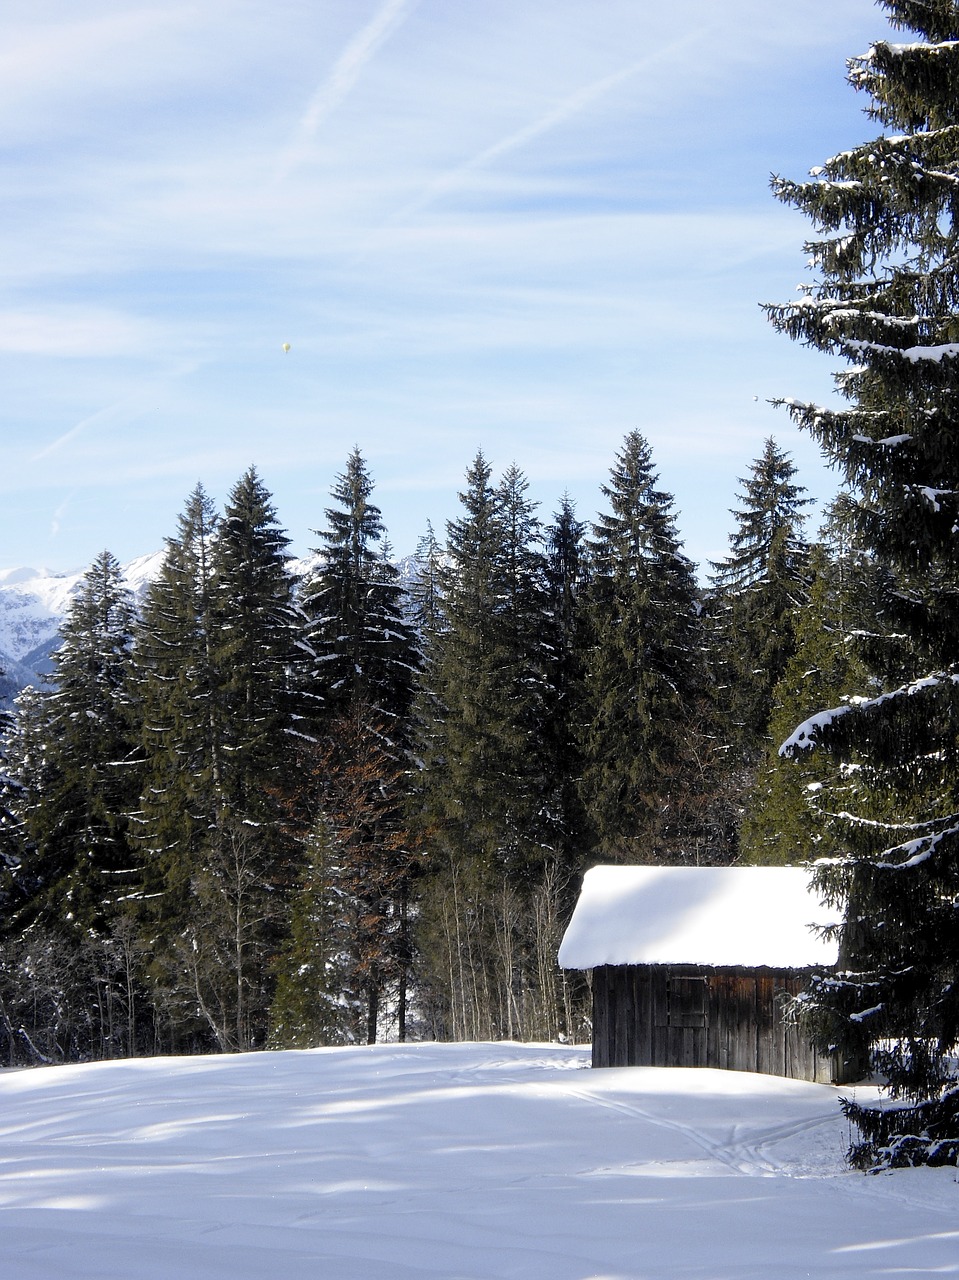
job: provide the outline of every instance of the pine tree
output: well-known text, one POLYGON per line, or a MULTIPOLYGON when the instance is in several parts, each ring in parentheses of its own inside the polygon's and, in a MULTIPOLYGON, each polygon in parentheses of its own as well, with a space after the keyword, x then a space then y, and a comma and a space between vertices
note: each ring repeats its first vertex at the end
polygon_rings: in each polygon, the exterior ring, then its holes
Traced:
POLYGON ((207 987, 224 1011, 214 1022, 223 1048, 263 1046, 273 991, 272 963, 286 925, 287 896, 294 879, 295 848, 286 830, 283 796, 293 784, 298 711, 301 615, 294 602, 294 583, 287 565, 289 540, 278 522, 271 495, 252 466, 230 490, 213 547, 212 614, 215 628, 210 651, 215 672, 222 758, 217 799, 217 827, 203 866, 194 877, 195 891, 210 920, 200 920, 201 949, 210 949, 207 987), (228 974, 230 990, 227 994, 222 977, 228 974))
POLYGON ((537 736, 541 704, 543 601, 539 525, 525 493, 526 480, 512 467, 499 487, 492 483, 490 466, 479 452, 467 473, 467 488, 460 495, 464 515, 447 526, 446 561, 441 574, 443 626, 428 656, 437 711, 424 732, 425 804, 442 842, 459 858, 473 859, 487 872, 503 870, 522 876, 534 858, 542 763, 537 736))
POLYGON ((362 1005, 362 1030, 369 1042, 377 1040, 382 1022, 395 1011, 398 1035, 405 1037, 409 945, 408 908, 416 864, 406 836, 403 808, 409 773, 410 712, 418 655, 414 632, 404 613, 404 592, 391 559, 379 508, 372 501, 373 483, 359 449, 354 449, 331 491, 335 505, 327 509, 317 570, 305 586, 303 606, 307 619, 307 641, 313 656, 314 746, 304 750, 300 770, 313 779, 308 823, 300 825, 306 858, 295 915, 294 936, 279 969, 277 1001, 273 1014, 275 1043, 292 1043, 294 1035, 324 1035, 325 1042, 361 1038, 357 1012, 362 1005), (319 1005, 301 1032, 294 1032, 296 973, 312 973, 319 1005), (320 933, 312 941, 307 930, 312 919, 320 933))
POLYGON ((134 610, 117 561, 104 551, 83 577, 61 629, 62 643, 54 656, 54 690, 30 700, 32 725, 19 737, 19 785, 23 790, 21 817, 29 851, 18 867, 17 882, 26 899, 16 910, 22 926, 39 915, 83 929, 103 930, 118 910, 118 903, 138 879, 127 833, 127 814, 137 784, 127 676, 134 610))
POLYGON ((497 485, 481 451, 467 470, 459 518, 449 522, 441 578, 440 627, 426 640, 425 671, 429 686, 419 698, 421 768, 416 817, 425 845, 428 873, 420 916, 424 1000, 431 1002, 432 1033, 460 1038, 541 1035, 554 1020, 551 966, 539 961, 546 950, 545 931, 536 934, 533 908, 555 862, 556 815, 551 812, 553 781, 548 775, 546 672, 550 657, 547 632, 548 611, 541 529, 522 472, 511 466, 497 485))
POLYGON ((223 720, 222 748, 225 760, 222 774, 223 802, 249 822, 258 821, 274 828, 280 819, 279 794, 286 782, 293 763, 293 726, 301 718, 296 674, 304 656, 299 644, 304 620, 294 601, 294 584, 287 565, 289 539, 278 525, 272 499, 254 468, 250 468, 231 490, 218 529, 213 558, 212 598, 217 625, 212 654, 219 676, 219 698, 223 720))
POLYGON ((426 533, 419 539, 414 554, 415 570, 410 589, 411 617, 420 641, 420 649, 440 629, 442 614, 442 595, 441 580, 443 549, 431 524, 428 520, 426 533))
POLYGON ((500 835, 499 860, 512 878, 539 880, 545 849, 554 845, 555 835, 546 806, 551 789, 544 739, 549 652, 547 641, 548 602, 542 527, 536 513, 536 504, 529 497, 527 476, 513 463, 504 473, 495 493, 501 523, 500 584, 496 623, 499 667, 500 741, 504 768, 500 778, 508 793, 509 818, 500 835))
POLYGON ((722 692, 719 701, 724 722, 730 726, 733 748, 748 761, 755 761, 764 746, 773 704, 773 689, 782 678, 795 649, 794 625, 807 597, 806 565, 808 549, 802 535, 803 510, 811 501, 795 480, 796 469, 790 458, 771 437, 766 440, 762 456, 753 463, 749 475, 741 479, 740 506, 732 512, 736 522, 726 558, 713 566, 709 608, 714 620, 714 661, 722 692))
POLYGON ((284 833, 283 789, 292 770, 293 697, 299 621, 286 562, 286 536, 277 524, 270 496, 252 468, 232 488, 222 521, 201 486, 190 496, 160 573, 148 591, 136 644, 136 685, 143 708, 144 786, 136 818, 149 873, 143 908, 153 956, 152 977, 175 1038, 210 1037, 220 1049, 244 1049, 264 1044, 272 989, 271 962, 285 918, 284 891, 292 881, 292 848, 284 833))
POLYGON ((137 792, 136 740, 127 679, 133 611, 116 559, 104 551, 83 577, 61 630, 63 643, 54 657, 55 687, 43 693, 28 689, 21 697, 7 749, 11 804, 18 847, 10 863, 6 920, 8 971, 14 988, 9 1007, 22 1027, 21 1044, 40 1060, 130 1054, 138 1050, 138 1007, 143 1001, 131 968, 129 903, 141 881, 128 834, 128 811, 137 792))
POLYGON ((825 748, 859 780, 844 822, 844 853, 816 871, 821 888, 846 909, 840 974, 817 982, 808 1002, 822 1040, 853 1054, 865 1046, 889 1080, 890 1092, 910 1105, 881 1113, 848 1106, 864 1138, 853 1159, 895 1164, 959 1160, 959 1082, 951 1060, 959 1038, 959 935, 954 920, 959 893, 959 669, 959 576, 956 565, 959 332, 959 225, 955 193, 959 179, 959 5, 949 0, 883 0, 892 24, 920 38, 899 45, 882 40, 850 64, 850 82, 871 98, 867 113, 890 132, 831 158, 805 182, 775 181, 775 194, 810 217, 817 237, 806 249, 820 275, 797 303, 769 309, 777 329, 850 362, 837 380, 848 405, 834 409, 791 403, 793 417, 816 437, 855 493, 854 518, 861 543, 897 578, 882 624, 911 650, 911 677, 896 687, 873 689, 804 723, 783 746, 788 755, 825 748))
POLYGON ((550 812, 565 906, 571 910, 573 893, 578 891, 577 872, 581 871, 587 844, 587 825, 580 794, 582 763, 580 744, 584 694, 583 645, 583 595, 587 587, 587 557, 584 542, 585 524, 577 519, 574 504, 565 494, 546 534, 545 578, 546 611, 545 622, 546 650, 544 742, 547 757, 546 774, 552 781, 550 812))
POLYGON ((479 452, 466 474, 466 488, 459 494, 463 515, 447 524, 446 548, 436 575, 440 609, 432 608, 432 625, 422 630, 423 664, 420 689, 415 702, 416 754, 420 764, 411 805, 411 820, 425 849, 426 878, 421 886, 417 941, 421 958, 420 986, 424 1002, 430 1007, 428 1032, 438 1038, 496 1037, 494 1016, 482 996, 488 986, 489 959, 481 935, 487 933, 483 909, 496 856, 499 815, 493 816, 496 782, 491 763, 496 753, 490 724, 498 649, 492 635, 498 600, 497 564, 502 540, 498 500, 489 464, 479 452))
POLYGON ((212 502, 200 484, 190 496, 178 522, 177 536, 168 539, 164 561, 158 574, 147 590, 136 632, 134 677, 137 697, 142 709, 144 779, 139 811, 134 815, 135 831, 147 859, 149 899, 166 920, 176 921, 189 904, 191 875, 202 858, 216 824, 223 769, 221 695, 214 657, 216 622, 214 614, 213 551, 218 518, 212 502))
POLYGON ((208 1048, 219 1043, 206 1015, 198 970, 199 946, 197 916, 200 910, 198 883, 217 841, 223 768, 223 728, 219 675, 213 658, 216 641, 213 576, 217 512, 201 484, 195 487, 178 519, 176 535, 168 539, 163 565, 147 590, 135 634, 133 682, 142 717, 143 783, 131 824, 144 858, 144 890, 140 914, 148 956, 147 971, 169 1049, 208 1048))
POLYGON ((795 650, 772 694, 773 710, 769 726, 771 743, 757 773, 755 785, 747 806, 741 841, 741 857, 747 862, 762 865, 800 864, 812 858, 833 856, 838 849, 827 814, 843 810, 848 802, 848 783, 835 775, 821 753, 808 753, 796 761, 784 759, 777 749, 797 724, 822 706, 834 705, 868 683, 869 676, 856 646, 854 633, 863 623, 849 576, 853 564, 850 557, 832 554, 825 544, 812 546, 808 559, 808 601, 793 623, 795 650))
POLYGON ((307 639, 315 654, 315 696, 321 700, 320 721, 330 722, 363 706, 368 719, 400 730, 411 704, 415 670, 415 646, 413 633, 404 615, 403 592, 397 571, 384 554, 385 531, 379 508, 372 502, 373 482, 359 449, 354 449, 330 493, 336 505, 326 510, 327 528, 320 533, 321 545, 315 550, 320 566, 304 587, 303 607, 308 619, 307 639))
POLYGON ((627 861, 697 858, 696 834, 682 807, 697 737, 697 709, 703 686, 694 567, 683 554, 673 514, 671 495, 659 489, 648 443, 636 430, 627 436, 603 491, 611 507, 593 526, 590 547, 590 578, 585 607, 587 634, 582 794, 597 853, 605 858, 627 861))

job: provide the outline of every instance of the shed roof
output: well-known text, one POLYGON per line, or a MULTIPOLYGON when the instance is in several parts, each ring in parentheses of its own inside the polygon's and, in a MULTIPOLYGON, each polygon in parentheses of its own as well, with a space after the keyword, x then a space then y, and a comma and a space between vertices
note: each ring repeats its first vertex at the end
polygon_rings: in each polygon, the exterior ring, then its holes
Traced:
POLYGON ((825 907, 809 886, 810 874, 807 869, 790 867, 707 867, 597 866, 586 873, 578 902, 559 951, 559 964, 568 970, 627 964, 686 964, 786 968, 800 968, 837 963, 837 942, 822 940, 814 928, 837 920, 839 912, 825 907))

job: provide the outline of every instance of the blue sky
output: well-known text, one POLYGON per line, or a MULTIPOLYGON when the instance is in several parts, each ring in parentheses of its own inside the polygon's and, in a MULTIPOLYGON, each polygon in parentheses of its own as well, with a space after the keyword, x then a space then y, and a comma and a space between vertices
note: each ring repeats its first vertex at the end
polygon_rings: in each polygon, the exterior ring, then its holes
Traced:
POLYGON ((804 222, 769 196, 771 170, 794 176, 876 131, 844 78, 844 62, 887 31, 882 13, 865 0, 687 0, 672 6, 629 0, 188 0, 7 0, 0 18, 0 107, 6 176, 0 214, 0 384, 3 388, 0 564, 80 568, 106 546, 123 561, 159 547, 197 479, 219 500, 251 462, 259 468, 298 553, 313 544, 333 480, 355 443, 366 455, 395 551, 410 552, 431 518, 438 532, 455 512, 464 470, 480 446, 498 473, 515 460, 526 472, 545 519, 567 489, 586 520, 603 504, 599 489, 625 433, 638 427, 649 439, 690 555, 699 563, 724 553, 736 485, 771 433, 794 454, 804 484, 819 498, 832 490, 815 448, 766 402, 777 394, 822 400, 833 394, 828 362, 771 332, 756 304, 789 299, 804 276, 804 222))

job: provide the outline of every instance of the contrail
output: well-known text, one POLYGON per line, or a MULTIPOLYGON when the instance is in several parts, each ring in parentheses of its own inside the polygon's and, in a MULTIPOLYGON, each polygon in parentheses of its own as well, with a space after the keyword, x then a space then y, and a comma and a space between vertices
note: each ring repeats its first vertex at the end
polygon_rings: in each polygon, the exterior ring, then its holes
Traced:
POLYGON ((337 60, 328 78, 319 86, 300 121, 294 137, 281 154, 276 175, 279 181, 308 156, 311 142, 321 124, 350 93, 364 68, 383 44, 404 21, 411 6, 411 0, 384 0, 372 19, 352 38, 337 60))
POLYGON ((47 458, 92 427, 103 424, 116 425, 125 425, 155 410, 157 396, 165 386, 177 379, 195 371, 201 364, 197 361, 190 361, 174 369, 166 376, 143 387, 132 394, 88 416, 31 456, 30 461, 35 462, 47 458))
MULTIPOLYGON (((36 453, 32 455, 31 461, 39 461, 58 451, 65 445, 80 435, 88 428, 102 422, 110 422, 123 417, 123 410, 131 406, 132 398, 128 398, 98 411, 84 419, 36 453)), ((136 410, 131 416, 137 416, 136 410)))
POLYGON ((419 211, 445 192, 453 188, 466 175, 484 167, 501 156, 519 148, 574 116, 614 88, 661 59, 703 38, 717 23, 673 42, 611 74, 591 83, 565 99, 541 117, 481 151, 470 159, 432 181, 419 197, 399 210, 391 221, 419 211))

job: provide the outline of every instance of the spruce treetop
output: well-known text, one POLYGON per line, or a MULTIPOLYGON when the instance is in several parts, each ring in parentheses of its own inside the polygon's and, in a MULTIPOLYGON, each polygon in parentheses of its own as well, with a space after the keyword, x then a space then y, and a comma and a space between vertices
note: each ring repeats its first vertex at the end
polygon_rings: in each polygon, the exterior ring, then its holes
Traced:
POLYGON ((689 563, 679 550, 680 544, 675 525, 672 495, 657 488, 659 477, 654 469, 650 446, 640 432, 632 431, 627 435, 611 469, 609 483, 601 486, 602 493, 608 500, 612 511, 600 514, 593 526, 593 539, 590 544, 597 570, 602 572, 605 565, 621 558, 656 560, 664 556, 689 563))
POLYGON ((729 539, 729 552, 724 560, 713 564, 715 586, 728 591, 739 590, 769 578, 788 566, 790 558, 803 557, 806 545, 802 542, 803 509, 813 501, 805 495, 805 488, 795 482, 796 469, 789 455, 781 449, 773 438, 765 440, 763 454, 752 466, 748 475, 739 479, 742 489, 737 495, 741 506, 731 510, 737 524, 729 539))
POLYGON ((603 489, 611 510, 599 515, 587 545, 591 567, 582 610, 587 634, 584 662, 583 769, 580 793, 595 836, 595 848, 603 856, 635 861, 636 857, 678 857, 689 833, 683 823, 673 824, 673 816, 682 806, 676 779, 683 769, 684 754, 694 740, 693 722, 702 680, 694 567, 683 553, 674 518, 672 496, 659 488, 648 443, 637 430, 627 435, 603 489))
POLYGON ((403 613, 403 591, 396 568, 389 559, 389 545, 379 509, 372 501, 373 480, 358 448, 354 448, 330 492, 335 504, 326 510, 326 528, 320 531, 319 565, 304 588, 303 606, 307 619, 307 640, 315 656, 313 685, 324 706, 319 718, 328 721, 347 712, 378 716, 395 731, 409 706, 417 658, 413 633, 403 613))
POLYGON ((326 558, 334 558, 349 565, 354 574, 359 574, 377 560, 377 546, 385 535, 380 509, 371 501, 374 484, 364 459, 355 445, 348 458, 344 472, 337 476, 330 492, 336 505, 325 509, 326 528, 317 531, 322 541, 320 546, 314 549, 315 553, 326 558))

